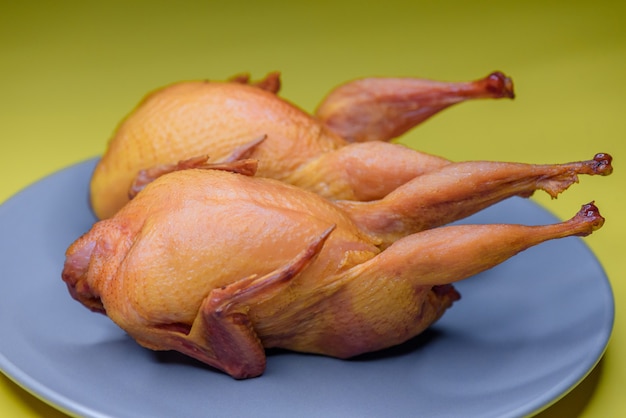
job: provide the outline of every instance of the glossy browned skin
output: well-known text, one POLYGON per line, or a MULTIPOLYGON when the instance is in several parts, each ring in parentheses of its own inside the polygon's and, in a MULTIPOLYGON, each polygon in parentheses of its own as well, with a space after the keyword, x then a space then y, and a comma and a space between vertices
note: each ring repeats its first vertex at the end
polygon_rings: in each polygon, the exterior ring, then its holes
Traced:
POLYGON ((449 284, 491 267, 532 246, 551 239, 587 235, 602 226, 604 220, 590 203, 569 221, 544 226, 500 225, 446 226, 404 236, 384 248, 385 238, 361 227, 348 212, 316 194, 275 180, 213 170, 191 169, 169 173, 152 182, 112 218, 101 221, 69 247, 62 277, 73 297, 94 311, 103 312, 145 347, 156 350, 178 350, 240 379, 261 375, 265 369, 265 348, 277 347, 344 358, 398 344, 414 336, 436 321, 459 296, 449 284))
MULTIPOLYGON (((128 191, 138 172, 156 166, 207 155, 216 163, 226 159, 243 147, 250 150, 250 157, 259 160, 258 176, 273 178, 306 188, 331 199, 370 200, 380 198, 411 179, 448 163, 446 159, 418 152, 401 145, 382 142, 350 143, 330 126, 276 95, 280 84, 277 73, 252 85, 245 76, 226 82, 193 81, 177 83, 152 92, 121 122, 108 144, 107 150, 98 164, 91 182, 91 205, 99 219, 110 217, 128 201, 128 191)), ((391 84, 396 91, 396 102, 414 103, 419 97, 420 88, 428 98, 420 105, 434 113, 449 105, 452 96, 464 100, 474 97, 487 97, 480 89, 457 88, 464 83, 448 83, 446 88, 432 88, 432 82, 412 83, 410 78, 400 83, 395 79, 379 79, 378 88, 391 84), (403 97, 403 87, 412 94, 403 97)), ((423 118, 406 119, 405 115, 388 113, 385 124, 399 123, 405 130, 421 122, 423 118)), ((381 121, 370 120, 373 111, 359 107, 364 113, 361 129, 372 132, 381 121)), ((324 102, 329 105, 334 101, 330 98, 324 102)))
POLYGON ((579 182, 579 175, 610 175, 613 171, 611 155, 604 153, 598 153, 590 160, 559 164, 529 164, 506 162, 475 161, 452 163, 416 178, 399 187, 380 200, 368 202, 342 201, 334 202, 349 214, 354 221, 363 228, 374 233, 382 239, 384 243, 391 243, 407 234, 437 227, 462 219, 494 204, 514 196, 529 197, 537 190, 543 190, 554 198, 573 184, 579 182))
POLYGON ((461 102, 483 98, 514 98, 513 81, 498 70, 484 78, 469 82, 445 82, 433 80, 410 78, 366 78, 349 82, 332 90, 317 108, 315 115, 326 127, 350 142, 387 141, 398 137, 442 110, 461 102))
MULTIPOLYGON (((537 190, 543 190, 554 198, 573 184, 579 182, 579 175, 608 175, 612 173, 612 157, 605 153, 597 153, 593 159, 562 164, 530 164, 506 162, 475 161, 451 163, 408 181, 381 199, 363 202, 350 200, 334 200, 334 204, 347 213, 361 229, 376 235, 381 241, 380 246, 384 248, 406 235, 444 225, 462 219, 498 202, 514 196, 529 197, 537 190)), ((160 166, 140 174, 141 182, 134 182, 132 192, 133 196, 152 179, 169 172, 193 168, 216 169, 247 174, 251 174, 256 167, 255 160, 247 159, 211 164, 204 157, 182 161, 177 164, 160 166)))

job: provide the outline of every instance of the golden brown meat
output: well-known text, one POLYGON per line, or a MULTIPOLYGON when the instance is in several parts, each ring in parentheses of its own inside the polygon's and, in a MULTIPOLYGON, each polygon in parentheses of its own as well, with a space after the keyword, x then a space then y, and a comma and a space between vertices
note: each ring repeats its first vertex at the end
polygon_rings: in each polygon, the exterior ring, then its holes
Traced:
POLYGON ((483 98, 514 98, 513 84, 511 79, 500 72, 494 72, 484 78, 470 82, 444 82, 432 80, 411 78, 367 78, 351 81, 332 90, 317 108, 315 115, 326 127, 350 142, 381 141, 388 141, 397 137, 444 109, 467 100, 483 98))
MULTIPOLYGON (((335 200, 334 204, 346 212, 360 228, 374 234, 382 240, 380 246, 384 248, 400 238, 413 233, 447 224, 462 219, 498 202, 513 196, 529 197, 537 190, 544 190, 553 198, 577 181, 580 174, 605 176, 612 173, 612 158, 609 154, 599 153, 590 160, 559 164, 545 164, 537 165, 518 163, 479 161, 452 163, 410 180, 379 200, 367 201, 335 200)), ((245 159, 222 163, 209 163, 206 158, 196 158, 169 165, 163 165, 141 172, 129 195, 133 197, 154 179, 170 172, 196 168, 224 170, 251 175, 258 168, 255 160, 245 159)))
POLYGON ((265 370, 265 348, 277 347, 344 358, 404 342, 435 322, 459 296, 450 284, 483 271, 532 246, 551 239, 588 234, 600 227, 604 220, 593 205, 587 205, 569 221, 545 226, 499 225, 447 226, 409 235, 382 249, 383 238, 362 228, 347 212, 316 194, 275 180, 213 170, 188 169, 167 174, 152 182, 112 218, 101 221, 69 247, 62 277, 74 297, 92 310, 105 313, 143 346, 157 350, 177 350, 239 378, 258 376, 265 370))
MULTIPOLYGON (((350 143, 319 120, 275 95, 280 85, 275 73, 255 85, 248 85, 246 77, 227 82, 198 81, 177 83, 151 93, 119 125, 94 173, 91 183, 91 205, 100 219, 110 217, 128 201, 128 190, 138 172, 158 165, 175 163, 180 160, 208 155, 215 161, 230 159, 243 152, 259 161, 258 175, 277 179, 306 188, 332 199, 370 200, 380 198, 412 178, 448 163, 446 159, 421 153, 401 145, 382 142, 350 143)), ((377 79, 376 89, 396 91, 379 99, 384 102, 393 98, 394 103, 385 105, 389 108, 401 103, 406 108, 419 107, 421 115, 434 113, 455 100, 465 100, 475 97, 495 97, 511 95, 506 83, 501 83, 500 92, 488 82, 475 82, 477 88, 468 88, 472 83, 447 83, 444 87, 434 88, 432 82, 390 79, 377 79), (420 102, 420 92, 428 98, 420 102)), ((389 130, 397 133, 422 121, 424 117, 410 118, 403 112, 386 112, 386 120, 372 119, 372 110, 379 100, 375 98, 369 107, 355 104, 356 113, 363 112, 362 122, 353 126, 366 132, 386 130, 381 127, 396 124, 402 127, 389 130)), ((332 94, 324 103, 323 109, 337 102, 332 94)), ((334 110, 332 120, 348 110, 334 110)), ((380 140, 391 139, 378 134, 380 140)), ((371 90, 372 82, 363 87, 371 90)), ((361 83, 356 83, 354 89, 358 90, 361 83)))
POLYGON ((529 197, 537 190, 543 190, 553 198, 573 184, 578 182, 579 174, 607 176, 613 172, 612 158, 609 154, 597 153, 592 160, 574 162, 563 164, 546 164, 536 165, 519 163, 476 161, 453 163, 418 177, 406 183, 379 200, 367 202, 347 201, 338 201, 334 203, 347 212, 354 221, 363 228, 376 234, 384 243, 389 244, 408 234, 444 225, 462 219, 498 202, 513 196, 529 197))

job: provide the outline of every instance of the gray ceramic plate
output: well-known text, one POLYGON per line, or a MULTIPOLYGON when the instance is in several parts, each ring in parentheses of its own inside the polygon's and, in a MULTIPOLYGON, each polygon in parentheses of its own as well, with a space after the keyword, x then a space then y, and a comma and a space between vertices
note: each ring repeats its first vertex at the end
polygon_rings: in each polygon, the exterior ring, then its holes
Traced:
MULTIPOLYGON (((576 237, 542 244, 487 272, 456 285, 463 296, 430 331, 397 348, 347 361, 287 352, 270 352, 265 376, 240 382, 174 353, 157 353, 141 348, 104 316, 91 313, 71 299, 60 277, 66 247, 94 222, 87 201, 87 182, 96 161, 88 161, 63 170, 27 188, 0 207, 0 367, 6 375, 39 398, 70 414, 97 417, 173 417, 240 416, 391 417, 508 417, 525 415, 538 411, 561 397, 579 383, 601 358, 610 337, 614 315, 613 295, 605 273, 585 244, 576 237)), ((555 217, 528 200, 512 199, 471 218, 471 222, 506 222, 538 224, 555 222, 555 217)))

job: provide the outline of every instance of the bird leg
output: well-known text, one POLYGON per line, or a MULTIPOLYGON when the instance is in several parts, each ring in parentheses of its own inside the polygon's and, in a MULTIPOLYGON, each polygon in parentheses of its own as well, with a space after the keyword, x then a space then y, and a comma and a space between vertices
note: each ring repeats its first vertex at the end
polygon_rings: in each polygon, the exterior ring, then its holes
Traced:
POLYGON ((603 226, 604 220, 593 202, 583 206, 570 220, 548 225, 531 226, 511 224, 463 225, 446 226, 413 234, 399 240, 372 259, 354 268, 364 271, 371 268, 387 276, 394 274, 423 285, 445 285, 461 280, 491 268, 524 250, 549 240, 573 236, 587 236, 603 226))
POLYGON ((514 196, 529 197, 535 190, 542 189, 554 197, 577 181, 580 174, 595 175, 608 175, 612 172, 611 156, 607 154, 597 154, 592 160, 550 165, 538 165, 519 163, 472 161, 449 164, 411 180, 380 200, 368 202, 340 201, 335 203, 348 212, 359 226, 379 236, 386 242, 383 247, 400 238, 412 233, 440 226, 466 217, 507 198, 514 196))
POLYGON ((531 226, 510 224, 458 225, 446 226, 416 233, 400 239, 374 257, 345 271, 332 285, 337 289, 328 300, 327 304, 333 324, 317 337, 316 344, 309 344, 308 350, 322 354, 345 358, 385 348, 404 342, 422 332, 436 321, 460 296, 451 284, 489 269, 507 260, 520 252, 549 240, 567 237, 588 235, 602 226, 604 221, 597 208, 592 204, 587 204, 570 220, 549 225, 531 226))
POLYGON ((512 79, 499 72, 494 72, 484 78, 469 82, 445 82, 414 78, 368 78, 352 81, 338 87, 329 93, 316 110, 315 116, 330 130, 350 142, 381 141, 388 141, 396 138, 437 113, 454 104, 472 99, 487 98, 514 98, 512 79))

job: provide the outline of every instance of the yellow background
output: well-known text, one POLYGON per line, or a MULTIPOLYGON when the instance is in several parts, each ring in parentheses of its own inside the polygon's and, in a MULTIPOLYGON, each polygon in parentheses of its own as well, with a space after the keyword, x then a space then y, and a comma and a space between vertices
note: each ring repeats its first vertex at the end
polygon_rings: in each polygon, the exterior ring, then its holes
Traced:
MULTIPOLYGON (((626 69, 626 6, 622 1, 460 1, 387 0, 373 4, 354 0, 282 1, 111 1, 1 2, 0 11, 0 202, 37 180, 61 168, 100 154, 116 124, 148 90, 182 79, 224 79, 236 73, 250 72, 255 79, 277 69, 283 73, 282 96, 310 111, 334 85, 361 76, 416 76, 453 81, 479 78, 498 68, 514 78, 517 96, 516 100, 480 101, 454 106, 401 138, 403 143, 456 160, 483 159, 545 163, 589 159, 597 152, 613 153, 615 173, 607 178, 584 178, 555 201, 540 192, 534 199, 564 219, 574 214, 581 204, 594 199, 608 221, 603 229, 585 240, 606 268, 614 289, 617 311, 613 336, 603 361, 573 392, 542 413, 542 417, 582 416, 590 418, 625 415, 623 384, 626 379, 626 318, 622 308, 626 303, 626 260, 623 247, 626 236, 624 181, 626 69)), ((0 416, 63 416, 0 375, 0 416)))

